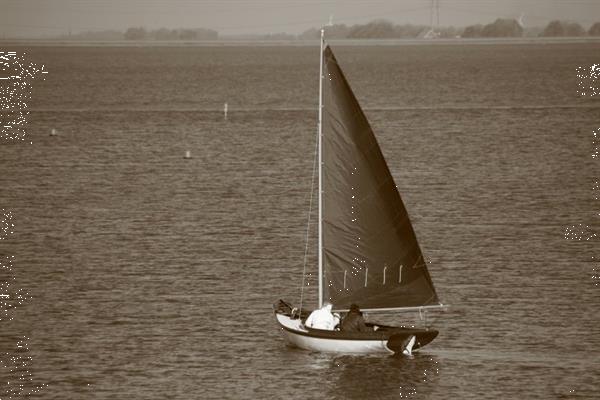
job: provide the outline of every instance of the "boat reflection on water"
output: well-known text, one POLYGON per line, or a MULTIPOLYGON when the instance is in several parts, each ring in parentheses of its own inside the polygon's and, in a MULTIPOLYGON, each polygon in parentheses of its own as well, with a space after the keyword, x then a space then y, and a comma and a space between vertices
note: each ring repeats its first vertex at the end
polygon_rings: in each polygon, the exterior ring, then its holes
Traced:
POLYGON ((435 391, 432 386, 436 383, 439 372, 437 357, 417 352, 411 357, 399 356, 352 356, 348 355, 335 357, 330 360, 327 374, 330 384, 324 392, 329 399, 395 399, 410 398, 418 394, 420 398, 426 398, 435 391))

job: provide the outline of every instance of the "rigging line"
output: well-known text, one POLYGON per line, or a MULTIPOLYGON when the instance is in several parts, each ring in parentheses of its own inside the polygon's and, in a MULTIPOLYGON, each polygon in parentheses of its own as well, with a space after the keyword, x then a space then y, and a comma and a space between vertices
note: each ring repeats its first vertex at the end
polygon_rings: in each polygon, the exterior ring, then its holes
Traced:
POLYGON ((305 285, 306 268, 308 251, 309 242, 310 226, 310 220, 312 209, 313 197, 314 189, 315 173, 317 165, 318 141, 318 136, 316 141, 315 146, 312 176, 311 181, 311 185, 309 207, 307 222, 305 246, 304 258, 303 265, 303 269, 300 300, 299 311, 299 316, 301 317, 302 306, 303 300, 303 293, 305 285))

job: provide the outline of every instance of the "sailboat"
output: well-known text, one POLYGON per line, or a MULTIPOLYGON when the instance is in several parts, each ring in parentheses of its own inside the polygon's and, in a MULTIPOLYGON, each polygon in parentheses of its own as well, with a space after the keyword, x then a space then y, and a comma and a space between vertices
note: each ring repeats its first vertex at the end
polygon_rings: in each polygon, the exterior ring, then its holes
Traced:
MULTIPOLYGON (((346 313, 352 304, 358 304, 363 312, 418 310, 420 314, 424 309, 445 307, 438 298, 407 212, 373 132, 336 59, 330 46, 325 43, 322 29, 319 92, 318 156, 318 307, 322 307, 324 301, 333 305, 333 311, 346 313)), ((309 310, 297 309, 281 299, 274 304, 274 313, 279 327, 290 344, 303 349, 322 352, 347 353, 402 353, 407 354, 431 342, 438 334, 437 330, 428 328, 398 327, 367 322, 368 332, 349 332, 308 328, 304 324, 309 310)))

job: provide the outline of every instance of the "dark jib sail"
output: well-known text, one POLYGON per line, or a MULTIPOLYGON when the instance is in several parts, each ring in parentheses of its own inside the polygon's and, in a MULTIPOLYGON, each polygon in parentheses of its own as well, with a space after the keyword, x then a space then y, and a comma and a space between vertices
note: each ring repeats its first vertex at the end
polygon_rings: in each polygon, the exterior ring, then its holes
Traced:
POLYGON ((373 132, 330 48, 326 46, 324 52, 323 65, 322 169, 323 233, 323 299, 331 302, 337 310, 348 309, 351 303, 357 303, 363 309, 384 309, 438 305, 439 301, 407 213, 373 132))

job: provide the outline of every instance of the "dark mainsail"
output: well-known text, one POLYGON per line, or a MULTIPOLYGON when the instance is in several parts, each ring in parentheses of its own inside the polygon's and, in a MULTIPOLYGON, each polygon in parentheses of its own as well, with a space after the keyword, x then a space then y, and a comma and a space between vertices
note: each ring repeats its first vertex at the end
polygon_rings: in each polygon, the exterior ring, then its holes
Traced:
POLYGON ((438 305, 439 301, 407 213, 373 132, 330 48, 326 46, 323 53, 322 179, 323 247, 323 299, 330 301, 337 310, 348 309, 351 303, 356 303, 363 309, 381 309, 438 305))

